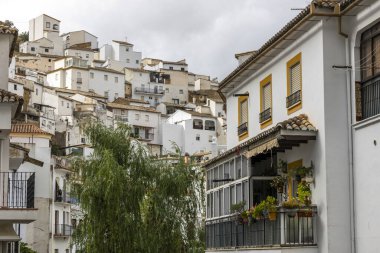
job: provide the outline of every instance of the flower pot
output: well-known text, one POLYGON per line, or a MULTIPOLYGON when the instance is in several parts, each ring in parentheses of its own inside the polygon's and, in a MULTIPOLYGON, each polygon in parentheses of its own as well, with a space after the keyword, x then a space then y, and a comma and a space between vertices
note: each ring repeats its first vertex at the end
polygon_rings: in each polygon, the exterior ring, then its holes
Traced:
POLYGON ((299 210, 297 214, 299 218, 300 217, 313 217, 313 211, 310 209, 303 209, 299 210))
POLYGON ((275 210, 274 212, 270 212, 268 213, 268 217, 270 221, 275 221, 277 217, 277 213, 275 210))
POLYGON ((295 217, 297 213, 297 209, 286 209, 285 211, 288 217, 293 218, 295 217))

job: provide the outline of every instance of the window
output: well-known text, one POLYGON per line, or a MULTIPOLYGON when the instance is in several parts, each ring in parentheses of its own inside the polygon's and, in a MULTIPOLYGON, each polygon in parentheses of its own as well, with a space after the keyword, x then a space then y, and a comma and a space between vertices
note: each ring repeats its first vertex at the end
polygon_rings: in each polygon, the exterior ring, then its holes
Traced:
POLYGON ((168 68, 171 70, 173 70, 173 67, 171 66, 168 68))
POLYGON ((145 121, 148 122, 149 122, 149 115, 145 115, 145 121))
POLYGON ((205 130, 208 130, 215 131, 215 122, 211 120, 205 120, 205 130))
POLYGON ((139 60, 136 60, 136 64, 139 64, 139 60))
POLYGON ((108 81, 108 75, 104 75, 104 80, 107 81, 108 81))
POLYGON ((238 101, 238 131, 239 141, 240 141, 248 137, 248 96, 239 96, 238 101))
POLYGON ((139 120, 140 116, 140 114, 135 114, 135 120, 139 120))
POLYGON ((54 253, 59 253, 59 249, 54 249, 54 253))
POLYGON ((68 102, 66 107, 69 108, 70 108, 70 104, 68 102))
POLYGON ((114 79, 116 84, 117 82, 118 84, 118 77, 116 77, 114 79))
POLYGON ((38 95, 38 88, 36 88, 35 90, 37 97, 38 95))
POLYGON ((93 79, 94 77, 94 73, 92 72, 90 72, 90 78, 93 79))
POLYGON ((272 108, 271 110, 272 104, 272 76, 270 75, 264 79, 260 82, 260 111, 259 120, 261 125, 261 129, 262 129, 272 124, 272 108))
POLYGON ((47 48, 46 47, 44 51, 46 52, 49 52, 49 49, 47 48))
POLYGON ((213 142, 213 136, 211 135, 210 134, 208 140, 209 138, 209 142, 213 142))
POLYGON ((200 141, 200 134, 196 134, 196 141, 200 141))
POLYGON ((89 54, 86 54, 86 58, 88 59, 89 58, 89 54))
POLYGON ((67 140, 69 143, 70 139, 70 132, 67 132, 67 140))
POLYGON ((109 92, 107 91, 104 92, 104 97, 108 98, 109 96, 109 92))
POLYGON ((183 90, 181 88, 179 91, 179 94, 183 94, 183 90))
POLYGON ((185 67, 184 69, 182 66, 181 71, 185 71, 185 67))
POLYGON ((64 105, 64 101, 62 99, 61 104, 62 108, 64 105))
POLYGON ((194 119, 193 122, 193 129, 198 129, 203 130, 203 120, 199 119, 194 119))
POLYGON ((288 114, 294 113, 296 111, 300 110, 302 107, 302 78, 301 57, 301 53, 297 55, 289 61, 287 63, 287 91, 286 106, 288 109, 288 114))
POLYGON ((361 37, 360 56, 361 80, 362 82, 357 84, 358 90, 360 90, 360 95, 358 94, 357 101, 360 101, 357 106, 357 112, 359 112, 357 119, 359 120, 368 118, 375 115, 380 114, 380 42, 380 36, 379 32, 380 26, 380 22, 379 22, 364 32, 361 37))
POLYGON ((126 62, 129 63, 130 63, 130 59, 126 59, 126 62))
POLYGON ((48 62, 51 62, 52 60, 53 59, 48 59, 48 62))
POLYGON ((128 46, 126 49, 126 52, 130 51, 129 50, 128 46))
POLYGON ((166 88, 165 91, 167 93, 169 93, 169 88, 166 88))
POLYGON ((18 85, 14 84, 14 90, 17 90, 17 86, 18 85))
POLYGON ((59 28, 58 24, 53 24, 53 30, 58 30, 59 28))
POLYGON ((179 104, 179 99, 172 99, 174 104, 179 104))
POLYGON ((51 26, 50 22, 46 22, 46 28, 50 28, 51 26))
POLYGON ((31 47, 31 51, 35 51, 35 47, 31 47))

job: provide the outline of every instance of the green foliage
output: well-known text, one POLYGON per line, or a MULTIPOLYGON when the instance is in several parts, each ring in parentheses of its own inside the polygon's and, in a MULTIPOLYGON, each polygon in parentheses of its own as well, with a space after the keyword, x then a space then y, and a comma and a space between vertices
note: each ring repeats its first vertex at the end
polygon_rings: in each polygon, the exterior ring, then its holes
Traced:
POLYGON ((241 202, 234 204, 232 204, 230 208, 232 214, 233 213, 240 213, 244 210, 245 202, 246 201, 241 201, 241 202))
POLYGON ((293 176, 297 176, 304 177, 310 174, 311 174, 313 167, 313 166, 308 167, 302 166, 301 167, 291 170, 291 171, 290 175, 293 176))
POLYGON ((259 203, 253 210, 252 215, 253 218, 258 219, 262 218, 268 214, 268 212, 273 212, 277 211, 277 206, 276 208, 277 202, 277 200, 272 196, 267 196, 267 198, 259 203))
POLYGON ((184 163, 183 157, 179 157, 178 163, 174 164, 166 162, 154 160, 150 157, 145 147, 131 137, 131 129, 126 126, 121 126, 115 130, 107 128, 99 124, 90 124, 86 133, 94 148, 93 158, 89 160, 76 160, 73 167, 77 174, 73 178, 72 185, 84 214, 84 218, 74 233, 75 242, 83 252, 100 253, 107 252, 118 253, 141 252, 153 253, 158 252, 204 252, 204 233, 197 214, 202 213, 204 200, 203 187, 204 173, 200 168, 184 163))
POLYGON ((294 198, 290 198, 289 200, 285 201, 282 203, 282 207, 286 208, 287 209, 296 209, 300 207, 300 204, 298 200, 294 198))
POLYGON ((26 243, 22 242, 20 244, 20 253, 37 253, 37 252, 29 248, 26 243))
POLYGON ((310 201, 311 195, 311 193, 310 184, 305 182, 301 182, 300 184, 299 182, 297 189, 297 193, 299 201, 302 205, 309 206, 311 203, 311 199, 310 201))
POLYGON ((270 183, 271 187, 278 189, 279 188, 283 188, 286 182, 286 177, 282 176, 276 176, 270 183))

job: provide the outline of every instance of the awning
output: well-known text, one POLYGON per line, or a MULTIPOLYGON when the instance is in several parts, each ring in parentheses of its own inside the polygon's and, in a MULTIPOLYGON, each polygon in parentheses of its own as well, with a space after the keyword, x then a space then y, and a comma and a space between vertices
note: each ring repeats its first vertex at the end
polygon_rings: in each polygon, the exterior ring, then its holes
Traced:
POLYGON ((276 147, 279 147, 279 143, 277 139, 272 139, 262 144, 257 146, 252 149, 245 152, 244 154, 247 159, 253 156, 255 156, 259 154, 264 153, 276 147))
POLYGON ((9 242, 16 241, 20 241, 21 238, 20 238, 14 230, 12 225, 14 224, 10 223, 6 223, 4 224, 0 224, 0 241, 5 241, 9 242))

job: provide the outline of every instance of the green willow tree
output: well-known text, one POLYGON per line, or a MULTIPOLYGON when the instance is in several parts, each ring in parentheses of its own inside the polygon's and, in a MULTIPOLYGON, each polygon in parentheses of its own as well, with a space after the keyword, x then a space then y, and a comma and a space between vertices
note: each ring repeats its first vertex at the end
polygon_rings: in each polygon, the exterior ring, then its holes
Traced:
POLYGON ((131 136, 130 128, 122 126, 115 130, 107 128, 99 124, 91 124, 87 129, 86 133, 92 143, 94 150, 93 156, 87 160, 78 160, 73 163, 73 167, 76 172, 71 185, 77 195, 84 218, 74 233, 75 243, 82 252, 101 253, 107 252, 112 253, 144 252, 148 253, 165 252, 204 252, 204 233, 200 228, 201 218, 199 214, 203 212, 204 195, 203 190, 203 173, 199 167, 184 163, 183 157, 178 157, 178 163, 175 164, 151 158, 145 148, 131 136))

